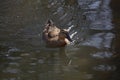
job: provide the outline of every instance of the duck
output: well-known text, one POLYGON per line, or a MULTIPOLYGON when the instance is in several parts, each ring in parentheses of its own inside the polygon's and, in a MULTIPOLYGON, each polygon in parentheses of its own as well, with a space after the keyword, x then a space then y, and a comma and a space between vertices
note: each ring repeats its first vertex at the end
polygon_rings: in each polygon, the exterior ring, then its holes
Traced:
POLYGON ((72 39, 70 38, 69 31, 66 29, 61 29, 55 25, 54 24, 52 20, 48 20, 47 23, 46 23, 42 33, 42 38, 45 43, 47 47, 64 47, 72 42, 72 39))

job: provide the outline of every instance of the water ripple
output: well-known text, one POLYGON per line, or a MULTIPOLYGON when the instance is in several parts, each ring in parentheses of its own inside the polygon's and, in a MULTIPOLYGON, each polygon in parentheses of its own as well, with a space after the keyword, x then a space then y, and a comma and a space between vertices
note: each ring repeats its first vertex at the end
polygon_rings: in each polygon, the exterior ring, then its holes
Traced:
POLYGON ((111 48, 111 43, 115 35, 112 33, 100 33, 93 35, 85 41, 82 43, 81 44, 81 45, 92 46, 98 48, 111 48))
POLYGON ((105 58, 111 58, 113 55, 113 53, 105 51, 106 52, 98 52, 94 54, 91 54, 93 57, 102 59, 105 58))
POLYGON ((16 74, 20 72, 20 70, 18 69, 13 68, 13 69, 9 67, 5 70, 2 71, 5 73, 9 73, 16 74))
POLYGON ((99 65, 95 67, 94 66, 94 70, 99 71, 115 71, 116 69, 117 68, 113 65, 106 65, 108 64, 103 65, 105 64, 101 65, 103 64, 99 65))

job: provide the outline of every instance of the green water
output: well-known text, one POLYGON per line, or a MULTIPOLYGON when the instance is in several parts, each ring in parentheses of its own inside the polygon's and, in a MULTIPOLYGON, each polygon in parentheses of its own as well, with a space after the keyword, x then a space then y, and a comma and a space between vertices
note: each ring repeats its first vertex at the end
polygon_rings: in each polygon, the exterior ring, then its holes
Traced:
POLYGON ((5 0, 0 2, 0 80, 119 80, 119 53, 119 28, 120 18, 118 17, 119 13, 117 13, 116 7, 114 8, 116 3, 112 0, 110 8, 110 0, 54 0, 5 0), (69 45, 64 48, 46 48, 41 38, 41 34, 47 19, 52 19, 56 25, 62 28, 70 28, 71 26, 70 35, 72 36, 73 42, 69 45))

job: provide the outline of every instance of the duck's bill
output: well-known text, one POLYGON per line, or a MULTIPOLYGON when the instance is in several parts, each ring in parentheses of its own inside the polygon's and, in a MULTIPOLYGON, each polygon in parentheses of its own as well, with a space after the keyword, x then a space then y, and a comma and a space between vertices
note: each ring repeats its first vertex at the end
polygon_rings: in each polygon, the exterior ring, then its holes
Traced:
POLYGON ((52 25, 54 24, 52 20, 50 18, 47 22, 47 24, 52 25))

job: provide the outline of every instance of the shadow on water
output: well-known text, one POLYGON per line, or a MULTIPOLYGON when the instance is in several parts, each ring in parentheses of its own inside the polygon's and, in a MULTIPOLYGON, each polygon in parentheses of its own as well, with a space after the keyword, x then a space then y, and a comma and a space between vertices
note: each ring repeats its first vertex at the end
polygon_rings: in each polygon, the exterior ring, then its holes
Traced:
POLYGON ((0 80, 74 80, 110 80, 119 79, 114 76, 120 77, 117 75, 120 73, 115 73, 117 69, 118 65, 113 61, 116 56, 115 54, 115 44, 112 40, 116 39, 116 35, 112 21, 112 11, 109 5, 111 0, 11 0, 9 1, 5 0, 0 2, 0 65, 0 80), (45 23, 48 18, 52 19, 55 23, 55 24, 61 28, 66 28, 70 29, 70 34, 73 40, 73 42, 69 45, 64 48, 46 48, 41 38, 41 34, 45 23))

